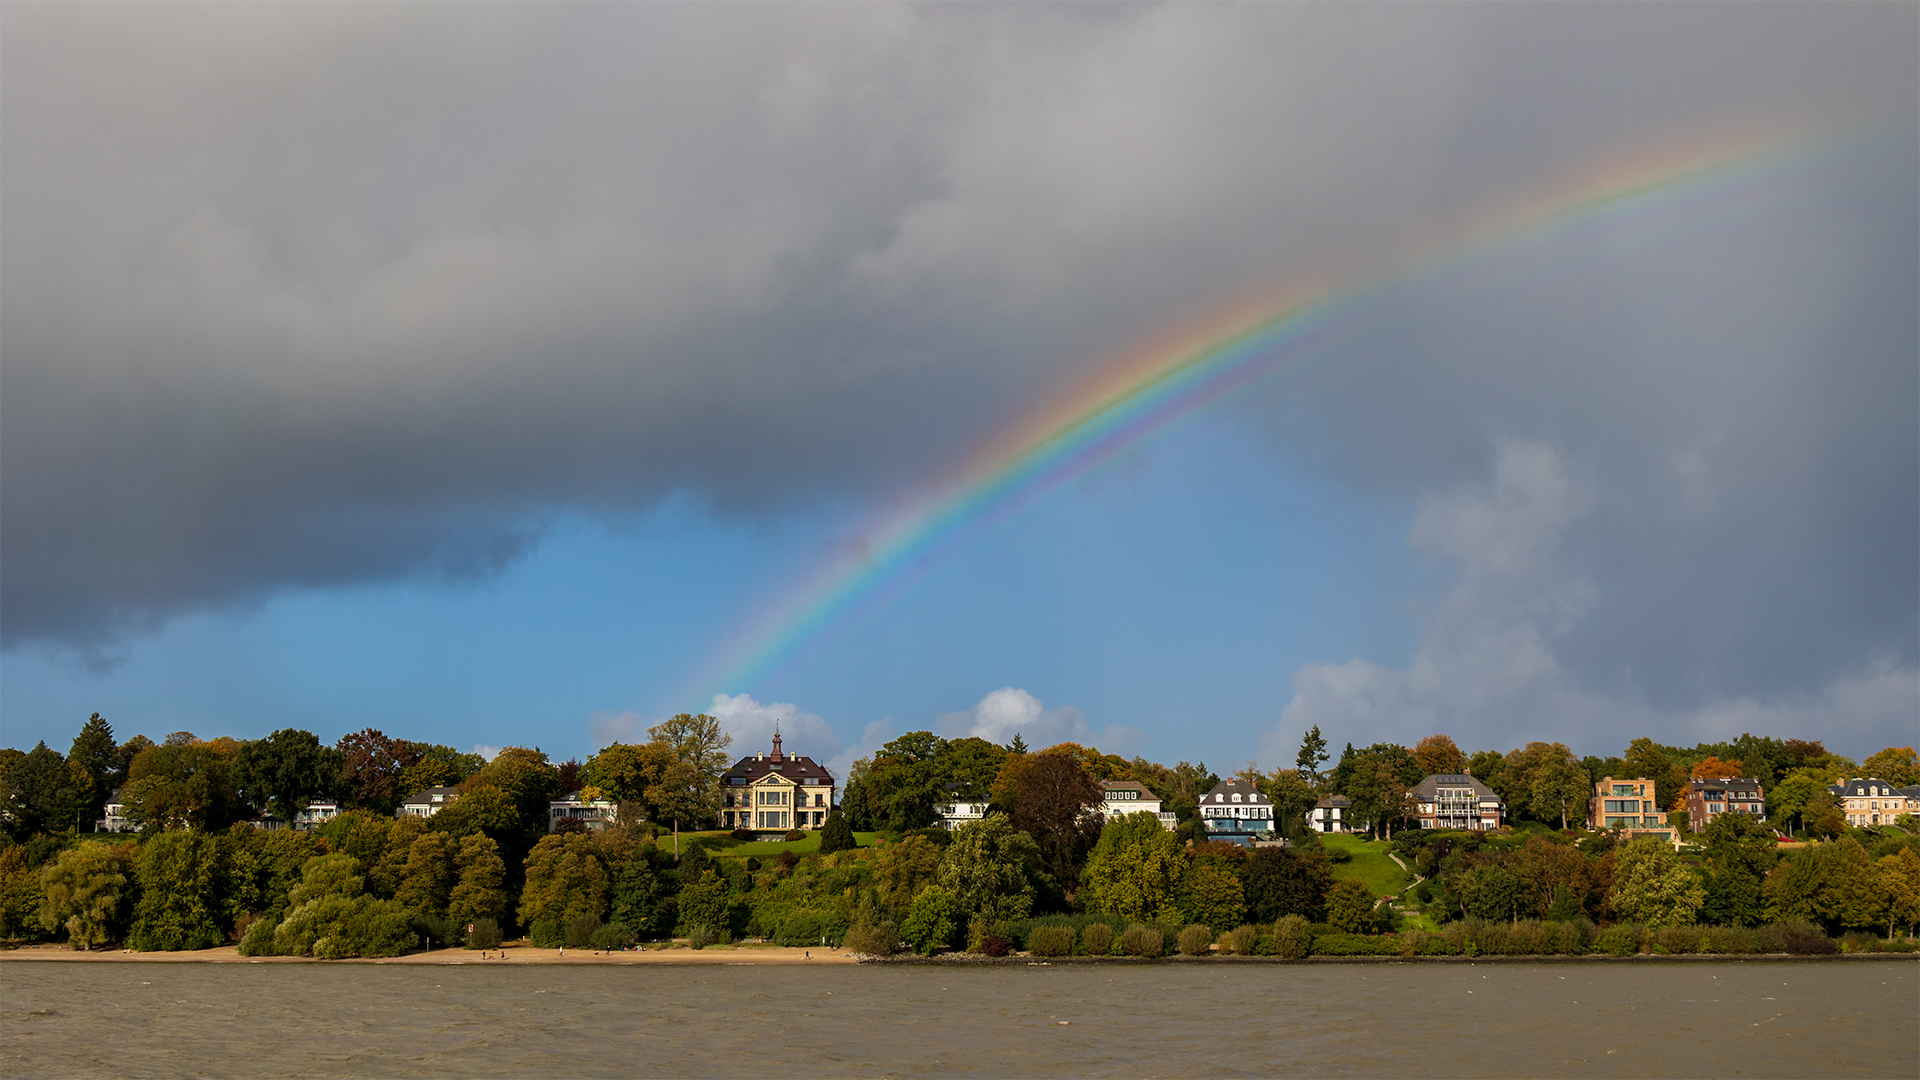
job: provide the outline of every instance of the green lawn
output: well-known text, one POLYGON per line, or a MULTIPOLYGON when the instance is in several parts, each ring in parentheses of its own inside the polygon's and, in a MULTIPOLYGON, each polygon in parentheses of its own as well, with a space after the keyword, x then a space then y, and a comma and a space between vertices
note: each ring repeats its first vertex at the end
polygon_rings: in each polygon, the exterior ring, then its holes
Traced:
MULTIPOLYGON (((814 829, 799 841, 735 841, 728 832, 706 832, 695 834, 681 834, 683 843, 692 835, 700 838, 712 854, 736 857, 760 857, 775 856, 782 851, 791 851, 800 856, 819 851, 820 833, 814 829)), ((859 847, 872 847, 876 833, 856 832, 854 836, 859 847)), ((670 837, 663 836, 656 843, 671 845, 670 837)))
POLYGON ((1335 880, 1357 880, 1366 884, 1376 895, 1383 896, 1397 893, 1412 881, 1412 876, 1400 868, 1388 855, 1393 846, 1387 841, 1371 841, 1359 835, 1328 834, 1321 837, 1325 848, 1347 851, 1351 856, 1350 861, 1332 864, 1332 874, 1335 880))

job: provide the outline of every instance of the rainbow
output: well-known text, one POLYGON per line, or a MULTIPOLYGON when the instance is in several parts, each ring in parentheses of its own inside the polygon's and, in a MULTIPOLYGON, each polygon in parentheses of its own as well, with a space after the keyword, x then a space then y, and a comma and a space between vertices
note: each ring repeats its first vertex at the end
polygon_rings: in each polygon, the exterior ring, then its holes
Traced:
POLYGON ((780 666, 824 649, 981 532, 1077 476, 1253 382, 1282 374, 1299 377, 1342 356, 1357 355, 1362 338, 1404 314, 1416 290, 1444 274, 1467 272, 1493 279, 1539 271, 1539 262, 1612 253, 1752 204, 1786 166, 1813 159, 1815 147, 1747 138, 1717 147, 1615 163, 1539 199, 1467 228, 1396 264, 1396 271, 1350 281, 1342 287, 1295 285, 1196 320, 1105 364, 1079 384, 1000 431, 945 472, 919 496, 889 509, 867 529, 857 550, 829 560, 750 620, 702 675, 700 691, 746 692, 780 666))

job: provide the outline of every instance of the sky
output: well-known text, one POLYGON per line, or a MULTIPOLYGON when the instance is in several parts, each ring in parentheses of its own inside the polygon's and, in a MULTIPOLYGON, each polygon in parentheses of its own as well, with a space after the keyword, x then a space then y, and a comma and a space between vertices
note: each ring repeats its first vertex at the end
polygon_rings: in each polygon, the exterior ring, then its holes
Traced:
POLYGON ((1470 751, 1546 739, 1604 756, 1642 734, 1684 745, 1743 733, 1818 739, 1855 758, 1920 735, 1920 17, 1913 5, 13 5, 0 8, 0 744, 64 746, 93 711, 120 734, 258 737, 290 725, 333 739, 364 727, 465 749, 527 744, 580 759, 680 711, 713 712, 749 753, 772 734, 839 770, 904 731, 1081 743, 1170 763, 1288 765, 1310 725, 1337 747, 1447 733, 1470 751), (1017 472, 1021 441, 1163 341, 1284 294, 1329 298, 1348 327, 1033 484, 984 485, 1017 472), (940 521, 927 542, 889 548, 892 526, 940 521))

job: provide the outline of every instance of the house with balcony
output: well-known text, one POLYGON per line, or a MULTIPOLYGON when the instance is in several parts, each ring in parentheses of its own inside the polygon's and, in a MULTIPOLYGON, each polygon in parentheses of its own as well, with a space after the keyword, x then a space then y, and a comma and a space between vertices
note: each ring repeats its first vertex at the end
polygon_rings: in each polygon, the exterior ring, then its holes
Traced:
POLYGON ((460 794, 453 787, 432 787, 424 790, 403 801, 396 812, 396 817, 413 817, 430 818, 457 800, 460 794))
POLYGON ((1171 831, 1177 826, 1176 814, 1162 809, 1161 799, 1142 783, 1131 780, 1115 781, 1100 781, 1102 800, 1097 812, 1101 815, 1103 822, 1116 816, 1144 812, 1155 814, 1164 829, 1171 831))
POLYGON ((1468 774, 1433 774, 1424 779, 1409 792, 1415 804, 1415 816, 1421 828, 1483 831, 1497 829, 1504 825, 1505 809, 1502 798, 1485 784, 1468 774))
POLYGON ((599 832, 613 827, 617 820, 617 807, 611 800, 599 795, 583 796, 582 792, 575 791, 549 802, 549 833, 557 831, 564 822, 579 821, 588 831, 599 832))
POLYGON ((307 806, 297 811, 291 824, 292 829, 299 831, 306 831, 318 828, 339 815, 340 807, 337 801, 329 799, 320 799, 309 802, 307 806))
POLYGON ((1250 847, 1254 837, 1276 832, 1277 821, 1274 804, 1253 785, 1241 779, 1222 780, 1202 797, 1198 812, 1204 823, 1208 839, 1227 841, 1250 847))
POLYGON ((1319 798, 1313 808, 1307 813, 1308 831, 1323 833, 1346 833, 1365 828, 1365 823, 1355 824, 1352 819, 1352 800, 1340 795, 1326 795, 1319 798))
POLYGON ((137 831, 137 825, 126 814, 126 810, 120 789, 113 789, 103 807, 104 817, 96 821, 95 831, 100 832, 119 833, 137 831))
POLYGON ((1739 813, 1753 816, 1758 821, 1766 821, 1763 788, 1756 779, 1717 779, 1695 778, 1689 781, 1687 799, 1688 831, 1694 833, 1703 832, 1713 819, 1725 813, 1739 813))
POLYGON ((740 760, 722 777, 721 823, 724 828, 783 833, 793 829, 811 830, 822 827, 836 804, 834 779, 828 771, 809 757, 784 755, 780 735, 776 728, 770 754, 757 754, 740 760))
POLYGON ((1606 776, 1594 785, 1594 796, 1590 799, 1587 823, 1588 829, 1617 831, 1627 834, 1622 838, 1629 841, 1644 836, 1653 836, 1664 841, 1677 844, 1678 839, 1664 812, 1657 808, 1655 782, 1646 778, 1620 780, 1606 776))

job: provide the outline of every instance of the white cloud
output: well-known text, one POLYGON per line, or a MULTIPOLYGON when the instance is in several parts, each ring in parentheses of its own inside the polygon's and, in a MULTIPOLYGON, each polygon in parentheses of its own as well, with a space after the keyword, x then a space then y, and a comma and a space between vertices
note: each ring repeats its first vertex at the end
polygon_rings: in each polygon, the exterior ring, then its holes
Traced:
POLYGON ((1602 597, 1569 563, 1565 541, 1593 503, 1592 493, 1573 478, 1553 447, 1511 440, 1497 447, 1492 483, 1423 497, 1408 542, 1457 565, 1459 581, 1431 615, 1411 663, 1396 670, 1357 656, 1344 663, 1308 663, 1293 676, 1294 696, 1263 743, 1263 761, 1291 764, 1302 732, 1317 724, 1330 744, 1390 740, 1407 743, 1444 730, 1467 748, 1509 749, 1535 739, 1566 741, 1583 753, 1619 753, 1631 738, 1647 733, 1667 743, 1730 738, 1743 732, 1782 735, 1844 730, 1853 738, 1872 741, 1908 736, 1920 707, 1920 672, 1893 659, 1879 658, 1811 693, 1767 702, 1744 697, 1715 700, 1693 708, 1655 708, 1627 692, 1606 693, 1586 685, 1560 661, 1557 644, 1602 597))
POLYGON ((777 726, 782 737, 784 753, 809 756, 823 763, 828 762, 842 750, 839 740, 825 720, 790 703, 774 703, 763 705, 747 694, 734 695, 716 694, 708 711, 719 720, 724 731, 734 739, 730 751, 737 756, 768 751, 777 726))
POLYGON ((935 720, 935 732, 949 738, 973 736, 1006 745, 1018 734, 1033 750, 1068 741, 1098 747, 1107 752, 1121 753, 1141 743, 1141 732, 1118 724, 1095 731, 1079 708, 1070 705, 1048 710, 1041 701, 1022 688, 1004 687, 987 695, 970 710, 942 714, 935 720))
POLYGON ((483 744, 475 744, 472 748, 471 752, 490 762, 500 753, 502 747, 483 744))

